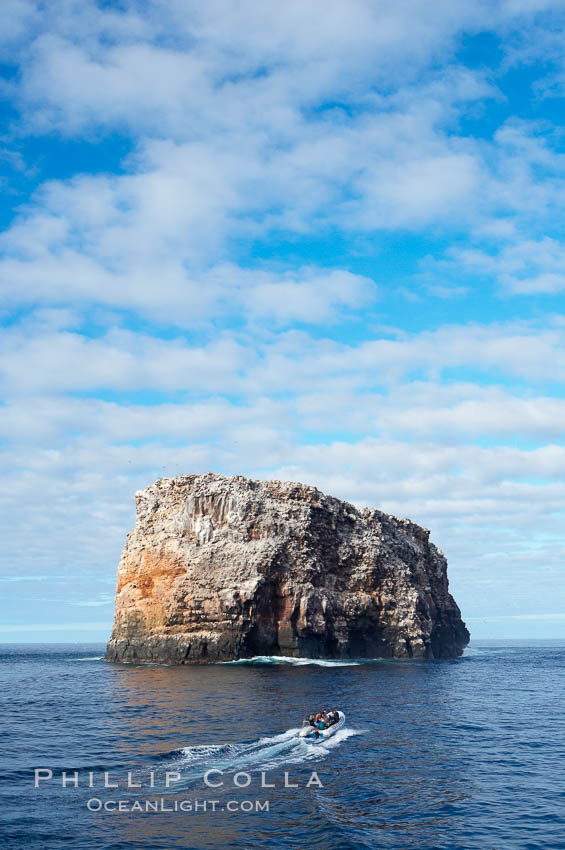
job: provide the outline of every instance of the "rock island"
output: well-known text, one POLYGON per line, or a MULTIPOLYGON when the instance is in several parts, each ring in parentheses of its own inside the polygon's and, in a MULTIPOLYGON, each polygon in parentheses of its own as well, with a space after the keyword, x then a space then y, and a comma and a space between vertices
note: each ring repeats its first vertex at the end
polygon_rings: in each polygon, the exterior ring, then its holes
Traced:
POLYGON ((225 661, 261 655, 340 659, 359 658, 443 658, 460 656, 470 637, 448 588, 447 563, 443 553, 429 541, 429 530, 374 509, 361 509, 300 483, 252 480, 239 475, 227 477, 208 472, 163 479, 136 493, 137 518, 119 563, 114 626, 105 657, 110 661, 153 662, 177 664, 225 661))

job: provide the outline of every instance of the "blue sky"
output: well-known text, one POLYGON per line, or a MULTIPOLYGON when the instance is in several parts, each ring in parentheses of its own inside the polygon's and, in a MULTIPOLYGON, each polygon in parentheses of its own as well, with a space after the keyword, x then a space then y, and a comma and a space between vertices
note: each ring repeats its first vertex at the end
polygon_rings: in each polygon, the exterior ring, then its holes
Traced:
POLYGON ((133 516, 133 492, 161 476, 208 471, 304 481, 336 496, 410 518, 426 526, 449 559, 451 588, 475 637, 565 637, 564 517, 565 499, 565 121, 564 2, 539 0, 298 2, 119 2, 6 0, 2 27, 0 172, 3 192, 0 212, 2 537, 0 641, 106 640, 111 627, 116 566, 133 516))

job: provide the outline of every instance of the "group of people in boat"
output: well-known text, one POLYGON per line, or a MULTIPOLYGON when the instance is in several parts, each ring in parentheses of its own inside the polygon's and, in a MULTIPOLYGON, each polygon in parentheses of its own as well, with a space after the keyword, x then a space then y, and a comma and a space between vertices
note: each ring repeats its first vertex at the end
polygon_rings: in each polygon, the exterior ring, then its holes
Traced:
POLYGON ((308 722, 314 729, 324 730, 337 723, 340 718, 338 710, 332 710, 328 712, 321 710, 316 715, 310 714, 308 718, 308 722))

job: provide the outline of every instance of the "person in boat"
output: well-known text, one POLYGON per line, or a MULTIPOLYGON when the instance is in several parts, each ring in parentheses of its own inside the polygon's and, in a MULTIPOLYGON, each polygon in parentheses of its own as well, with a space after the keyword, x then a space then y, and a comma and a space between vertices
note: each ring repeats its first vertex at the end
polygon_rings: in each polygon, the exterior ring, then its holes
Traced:
POLYGON ((315 716, 314 714, 310 714, 308 718, 308 722, 310 726, 315 727, 315 716))
POLYGON ((340 716, 339 718, 339 713, 337 710, 329 711, 329 715, 330 725, 333 725, 339 722, 340 716))
POLYGON ((324 711, 319 711, 315 718, 315 724, 317 728, 321 730, 326 729, 329 725, 329 719, 324 711))

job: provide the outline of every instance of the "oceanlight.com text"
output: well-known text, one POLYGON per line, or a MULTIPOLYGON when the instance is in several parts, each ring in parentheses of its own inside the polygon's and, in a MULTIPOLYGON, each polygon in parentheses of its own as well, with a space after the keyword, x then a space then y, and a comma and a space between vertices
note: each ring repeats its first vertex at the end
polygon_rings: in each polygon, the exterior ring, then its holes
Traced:
POLYGON ((92 798, 87 801, 86 807, 93 812, 146 813, 172 813, 176 812, 191 813, 204 813, 221 811, 250 813, 270 811, 270 800, 229 800, 224 802, 217 800, 198 800, 189 798, 178 800, 170 800, 162 797, 158 799, 132 800, 125 799, 104 801, 99 798, 92 798))

